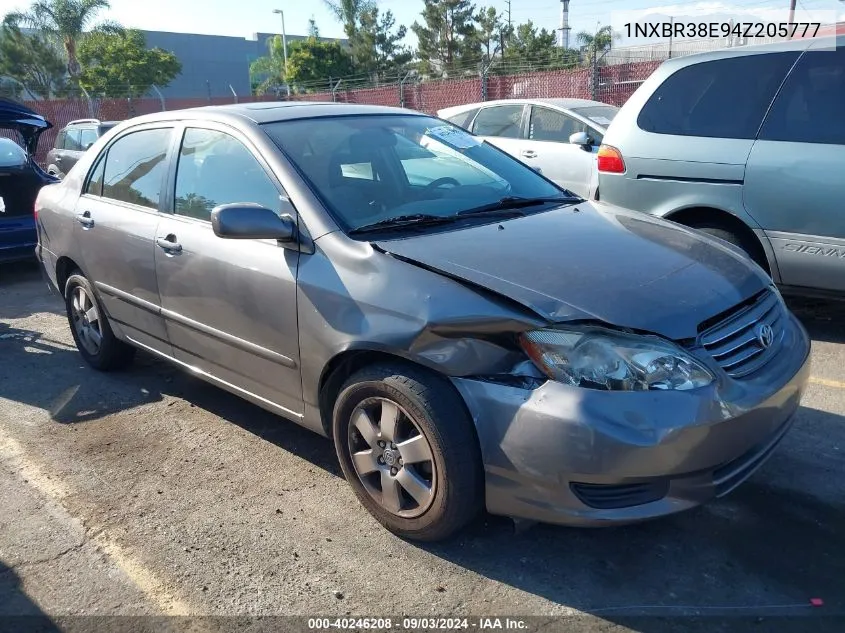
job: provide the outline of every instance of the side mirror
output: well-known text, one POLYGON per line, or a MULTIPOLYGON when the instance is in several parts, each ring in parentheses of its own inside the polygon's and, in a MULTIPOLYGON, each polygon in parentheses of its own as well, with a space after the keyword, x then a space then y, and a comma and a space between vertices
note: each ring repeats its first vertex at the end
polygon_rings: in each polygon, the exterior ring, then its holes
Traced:
POLYGON ((574 145, 578 145, 584 147, 591 147, 593 144, 593 139, 585 132, 579 132, 572 134, 569 138, 569 143, 574 145))
POLYGON ((283 242, 291 242, 296 240, 297 232, 295 220, 289 215, 279 215, 271 210, 253 203, 235 203, 222 205, 214 208, 211 214, 211 220, 214 233, 219 237, 233 239, 273 239, 283 242))

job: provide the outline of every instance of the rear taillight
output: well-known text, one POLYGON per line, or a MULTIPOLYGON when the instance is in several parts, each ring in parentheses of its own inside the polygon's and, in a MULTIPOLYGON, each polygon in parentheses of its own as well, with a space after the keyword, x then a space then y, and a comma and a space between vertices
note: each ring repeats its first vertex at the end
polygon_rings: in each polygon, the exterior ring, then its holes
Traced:
POLYGON ((598 171, 604 173, 624 173, 626 169, 624 161, 621 153, 617 148, 607 145, 601 145, 597 154, 597 163, 598 171))

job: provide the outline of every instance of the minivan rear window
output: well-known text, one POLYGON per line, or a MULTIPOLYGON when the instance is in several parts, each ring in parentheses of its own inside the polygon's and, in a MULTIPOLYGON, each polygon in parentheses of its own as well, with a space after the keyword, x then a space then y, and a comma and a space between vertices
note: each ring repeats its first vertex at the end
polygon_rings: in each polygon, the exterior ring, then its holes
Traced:
POLYGON ((659 134, 740 139, 755 139, 765 113, 784 78, 798 56, 798 52, 773 53, 741 56, 700 63, 682 68, 668 77, 649 99, 640 112, 637 123, 642 130, 659 134))

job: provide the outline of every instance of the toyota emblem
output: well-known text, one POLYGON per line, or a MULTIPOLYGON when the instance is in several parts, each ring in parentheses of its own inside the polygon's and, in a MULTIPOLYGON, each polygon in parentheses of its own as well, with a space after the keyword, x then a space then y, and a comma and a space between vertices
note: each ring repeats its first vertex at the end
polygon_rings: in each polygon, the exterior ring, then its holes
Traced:
POLYGON ((763 349, 768 349, 773 344, 775 336, 773 328, 768 324, 759 324, 756 329, 756 337, 763 349))

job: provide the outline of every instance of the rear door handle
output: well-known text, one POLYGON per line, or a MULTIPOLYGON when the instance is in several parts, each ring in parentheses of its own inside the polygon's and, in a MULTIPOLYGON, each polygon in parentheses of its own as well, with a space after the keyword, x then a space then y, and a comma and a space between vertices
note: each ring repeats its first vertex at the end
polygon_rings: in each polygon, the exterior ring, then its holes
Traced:
POLYGON ((91 216, 90 211, 84 211, 86 212, 77 215, 77 221, 86 229, 92 228, 95 224, 94 220, 91 216))
POLYGON ((166 237, 160 237, 156 239, 156 243, 159 247, 168 252, 182 252, 182 246, 176 240, 176 236, 171 234, 166 237))
POLYGON ((537 155, 535 151, 531 150, 523 150, 521 153, 523 157, 530 158, 535 158, 537 155))

